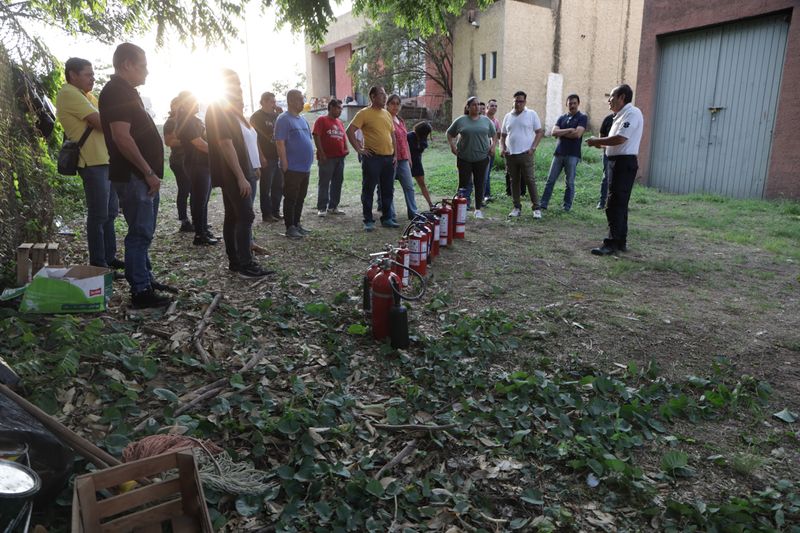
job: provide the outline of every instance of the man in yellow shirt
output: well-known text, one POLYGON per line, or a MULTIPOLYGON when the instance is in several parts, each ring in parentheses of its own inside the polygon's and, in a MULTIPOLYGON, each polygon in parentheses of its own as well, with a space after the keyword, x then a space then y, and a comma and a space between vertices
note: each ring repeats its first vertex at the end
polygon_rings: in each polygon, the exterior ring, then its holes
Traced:
POLYGON ((116 237, 113 223, 119 212, 117 196, 109 180, 109 157, 101 127, 97 100, 91 92, 95 80, 92 65, 89 61, 79 58, 70 58, 65 65, 65 74, 66 82, 59 91, 56 98, 57 116, 64 129, 65 137, 77 143, 88 127, 91 132, 80 150, 78 174, 82 177, 87 207, 86 231, 89 251, 89 261, 92 265, 117 269, 124 269, 124 262, 116 258, 116 237))
POLYGON ((396 228, 400 226, 391 216, 391 207, 393 200, 393 189, 396 141, 392 116, 385 108, 387 95, 383 87, 373 86, 369 91, 371 105, 359 111, 348 126, 346 133, 351 144, 361 157, 362 165, 362 193, 361 197, 364 226, 365 231, 373 231, 375 226, 372 210, 373 199, 376 186, 380 185, 381 204, 383 208, 380 224, 385 227, 396 228), (363 142, 356 137, 356 130, 360 130, 363 136, 363 142))

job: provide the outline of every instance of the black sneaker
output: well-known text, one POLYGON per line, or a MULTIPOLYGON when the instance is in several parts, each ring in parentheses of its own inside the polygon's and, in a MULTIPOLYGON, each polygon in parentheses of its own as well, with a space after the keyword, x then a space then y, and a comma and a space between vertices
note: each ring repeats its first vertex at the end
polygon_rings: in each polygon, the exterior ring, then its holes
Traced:
POLYGON ((249 263, 251 264, 241 267, 239 267, 236 271, 239 277, 246 279, 254 279, 272 275, 276 273, 274 271, 262 268, 261 266, 254 262, 249 263))
POLYGON ((114 270, 124 270, 125 268, 125 264, 124 262, 116 258, 114 259, 108 263, 108 267, 114 270))
POLYGON ((178 288, 162 283, 155 281, 151 281, 151 285, 152 289, 160 291, 173 293, 177 294, 179 292, 178 288))
POLYGON ((132 306, 137 309, 166 307, 171 304, 171 299, 169 297, 157 294, 152 287, 146 290, 132 295, 132 306))
POLYGON ((181 220, 181 225, 179 231, 182 232, 194 232, 195 230, 194 225, 188 220, 183 220, 182 222, 181 220))

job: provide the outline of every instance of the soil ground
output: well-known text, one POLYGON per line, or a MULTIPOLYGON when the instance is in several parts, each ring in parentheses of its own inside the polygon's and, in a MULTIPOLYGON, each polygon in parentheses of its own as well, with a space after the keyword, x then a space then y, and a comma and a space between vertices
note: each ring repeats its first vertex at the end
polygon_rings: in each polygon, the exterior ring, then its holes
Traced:
MULTIPOLYGON (((542 220, 534 220, 527 206, 519 220, 506 218, 512 203, 501 191, 502 172, 493 174, 495 199, 485 210, 486 220, 468 218, 466 238, 443 251, 433 262, 424 301, 411 305, 412 329, 435 336, 438 330, 437 313, 429 304, 438 297, 451 310, 471 316, 492 308, 520 318, 527 333, 512 358, 495 361, 498 368, 510 371, 548 361, 555 366, 584 366, 617 376, 632 361, 641 369, 656 363, 666 381, 681 381, 691 375, 706 376, 721 356, 734 376, 750 375, 771 385, 770 403, 755 415, 698 424, 679 421, 671 431, 680 437, 700 474, 688 482, 665 484, 663 493, 706 500, 762 488, 783 477, 797 481, 800 468, 797 425, 788 425, 770 415, 785 408, 800 413, 800 279, 800 209, 796 203, 743 202, 671 195, 637 186, 631 199, 629 252, 601 259, 588 253, 606 233, 603 212, 594 208, 601 173, 596 158, 581 164, 576 205, 568 214, 559 209, 563 178, 542 220), (712 466, 705 457, 744 451, 765 458, 755 470, 744 474, 712 466)), ((193 247, 191 234, 179 233, 174 204, 174 181, 164 181, 158 228, 150 253, 158 279, 181 288, 176 313, 166 318, 159 312, 129 310, 126 282, 117 280, 112 306, 104 321, 133 324, 134 336, 156 353, 191 353, 192 348, 180 341, 191 333, 214 293, 222 293, 229 312, 211 324, 203 339, 214 357, 226 361, 243 353, 244 342, 233 315, 254 311, 262 301, 295 298, 302 302, 332 302, 344 291, 355 315, 360 301, 361 278, 368 264, 368 255, 399 239, 400 230, 362 231, 359 178, 356 161, 350 157, 342 205, 346 216, 316 216, 316 166, 303 213, 303 225, 314 232, 301 242, 284 239, 282 223, 255 223, 255 240, 269 252, 259 261, 279 274, 270 280, 244 281, 229 272, 223 246, 193 247), (143 333, 142 325, 150 324, 172 335, 173 342, 143 333)), ((249 333, 268 349, 267 360, 278 366, 285 360, 304 360, 312 379, 319 374, 312 361, 325 359, 323 333, 314 321, 291 324, 300 333, 293 338, 273 336, 274 325, 249 333)), ((439 144, 432 148, 430 185, 435 198, 451 196, 457 180, 453 163, 439 144)), ((215 189, 209 208, 214 233, 221 234, 223 211, 220 193, 215 189)), ((84 260, 82 237, 64 238, 73 264, 84 260)), ((644 453, 640 460, 646 471, 657 470, 662 445, 644 453)), ((349 391, 368 405, 380 394, 355 382, 349 391)), ((540 194, 551 151, 544 149, 536 163, 540 194)), ((584 515, 592 513, 576 505, 577 528, 594 528, 584 515)), ((398 213, 406 212, 397 188, 394 196, 398 213)), ((658 528, 657 523, 639 522, 632 530, 658 528)), ((67 416, 67 422, 77 425, 81 419, 67 416)))

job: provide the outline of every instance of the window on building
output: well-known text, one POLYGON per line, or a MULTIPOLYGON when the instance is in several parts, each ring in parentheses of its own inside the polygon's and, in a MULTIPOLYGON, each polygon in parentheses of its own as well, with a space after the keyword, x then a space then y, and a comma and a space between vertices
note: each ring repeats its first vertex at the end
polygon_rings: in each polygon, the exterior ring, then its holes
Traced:
POLYGON ((491 58, 490 77, 493 79, 497 78, 497 53, 498 52, 494 51, 491 54, 491 58))
POLYGON ((487 55, 485 54, 481 54, 480 57, 480 80, 486 80, 487 66, 486 64, 487 60, 487 55))
POLYGON ((335 57, 328 57, 329 77, 329 86, 330 96, 336 96, 336 78, 335 57))

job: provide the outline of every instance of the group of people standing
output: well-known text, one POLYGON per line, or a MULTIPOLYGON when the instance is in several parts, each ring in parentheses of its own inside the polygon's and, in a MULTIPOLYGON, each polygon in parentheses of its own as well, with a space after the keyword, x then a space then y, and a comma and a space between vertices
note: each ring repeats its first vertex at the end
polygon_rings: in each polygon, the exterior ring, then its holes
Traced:
MULTIPOLYGON (((274 274, 256 261, 253 254, 260 249, 253 241, 254 202, 259 185, 261 214, 264 222, 283 220, 289 239, 302 239, 311 232, 300 223, 315 154, 319 165, 317 212, 319 216, 343 214, 339 208, 348 140, 358 155, 362 170, 362 212, 365 231, 374 231, 373 200, 377 189, 381 226, 399 228, 393 197, 395 179, 401 182, 409 220, 418 215, 413 177, 430 208, 433 203, 426 186, 422 159, 432 127, 427 121, 418 122, 410 132, 399 115, 402 99, 377 86, 369 89, 370 105, 360 110, 346 128, 340 119, 342 102, 333 98, 328 104, 327 114, 317 119, 312 130, 302 114, 305 98, 299 90, 288 91, 286 112, 277 107, 274 93, 263 93, 260 108, 247 120, 239 76, 229 69, 222 72, 224 96, 208 106, 204 121, 198 117, 199 103, 193 94, 183 91, 173 100, 163 139, 136 90, 148 78, 146 52, 132 43, 122 43, 113 54, 114 73, 96 100, 92 94, 94 74, 91 62, 73 57, 65 63, 66 82, 57 96, 58 116, 70 140, 86 137, 80 151, 79 169, 87 199, 87 237, 91 264, 125 271, 135 308, 160 307, 171 301, 164 293, 177 290, 154 279, 149 255, 159 207, 159 192, 164 173, 164 143, 171 148, 170 163, 178 184, 177 208, 182 231, 194 232, 194 245, 207 246, 219 243, 208 223, 208 203, 212 186, 221 188, 224 207, 223 237, 230 270, 245 278, 257 278, 274 274), (114 222, 121 206, 128 226, 124 262, 117 258, 114 222)), ((468 99, 462 116, 457 117, 447 131, 448 142, 457 159, 459 187, 475 193, 475 218, 483 218, 482 205, 490 196, 489 175, 498 142, 509 174, 514 205, 510 217, 521 215, 521 188, 527 186, 535 219, 547 206, 553 185, 563 169, 568 177, 563 209, 571 209, 575 172, 587 116, 578 112, 579 96, 571 94, 566 101, 569 112, 560 118, 552 132, 559 140, 541 203, 537 202, 533 157, 544 132, 537 114, 526 107, 527 94, 519 90, 514 96, 514 108, 500 124, 495 117, 498 102, 490 100, 485 115, 477 98, 468 99)), ((631 105, 632 91, 625 85, 615 88, 608 102, 614 115, 608 136, 588 139, 589 145, 604 148, 607 158, 609 238, 594 253, 605 255, 626 250, 627 204, 636 171, 635 154, 641 134, 641 113, 631 105)))
MULTIPOLYGON (((549 204, 555 183, 563 171, 566 183, 562 207, 565 212, 571 211, 575 194, 576 167, 581 159, 582 139, 588 124, 588 117, 579 111, 580 97, 571 93, 566 100, 567 113, 559 117, 551 132, 557 142, 542 197, 538 199, 534 171, 534 156, 544 132, 537 112, 526 107, 527 94, 518 90, 514 95, 514 109, 505 115, 501 126, 496 119, 497 103, 493 98, 486 105, 475 97, 468 98, 463 115, 456 118, 446 132, 451 151, 456 155, 460 189, 466 191, 469 202, 473 187, 476 192, 474 218, 483 219, 482 207, 491 197, 489 180, 498 142, 505 161, 514 208, 508 217, 519 217, 521 213, 521 196, 526 187, 529 191, 533 218, 540 219, 549 204)), ((603 172, 598 209, 605 209, 610 233, 601 246, 590 250, 595 255, 608 255, 627 250, 627 224, 628 202, 638 169, 637 156, 643 128, 643 119, 640 110, 632 105, 633 91, 627 84, 614 87, 608 99, 611 112, 603 121, 600 136, 587 139, 587 145, 603 150, 603 172)))

